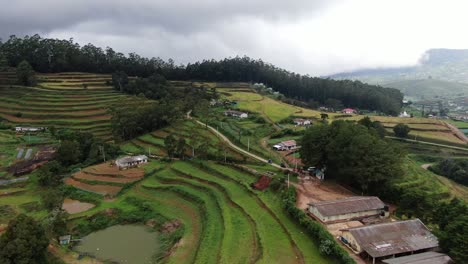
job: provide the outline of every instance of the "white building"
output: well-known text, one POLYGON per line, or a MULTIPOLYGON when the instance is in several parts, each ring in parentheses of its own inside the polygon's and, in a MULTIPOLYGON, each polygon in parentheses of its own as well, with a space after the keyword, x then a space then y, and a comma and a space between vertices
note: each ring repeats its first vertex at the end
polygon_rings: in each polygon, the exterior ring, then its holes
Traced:
POLYGON ((140 155, 138 156, 127 156, 116 160, 115 163, 119 168, 120 169, 124 169, 139 166, 137 165, 143 164, 148 162, 148 157, 145 155, 140 155))
POLYGON ((274 149, 278 151, 293 150, 297 148, 298 147, 296 141, 294 140, 287 140, 274 145, 273 148, 274 149))
POLYGON ((412 116, 405 111, 401 112, 403 113, 400 113, 399 117, 406 118, 408 118, 412 116))
POLYGON ((45 127, 15 127, 15 131, 18 132, 41 132, 45 131, 45 127))
POLYGON ((233 110, 228 110, 224 112, 224 115, 227 116, 231 116, 241 118, 248 118, 248 114, 247 113, 233 110))
POLYGON ((293 122, 295 125, 302 126, 307 126, 312 124, 311 120, 307 119, 297 118, 293 120, 293 122))
POLYGON ((388 210, 385 212, 386 206, 378 197, 372 196, 357 196, 342 199, 310 203, 308 210, 313 217, 324 223, 348 221, 351 220, 360 219, 372 216, 379 216, 382 214, 388 217, 388 210))

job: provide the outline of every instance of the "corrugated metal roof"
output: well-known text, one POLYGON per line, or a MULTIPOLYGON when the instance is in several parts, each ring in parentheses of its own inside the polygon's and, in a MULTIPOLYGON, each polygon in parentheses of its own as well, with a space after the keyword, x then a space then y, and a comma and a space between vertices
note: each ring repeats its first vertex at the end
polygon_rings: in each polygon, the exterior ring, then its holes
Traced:
POLYGON ((438 246, 438 240, 419 219, 386 223, 347 229, 353 236, 362 249, 368 253, 371 257, 381 257, 396 254, 426 249, 434 248, 438 246))
POLYGON ((134 162, 139 161, 146 160, 149 158, 145 155, 140 155, 136 156, 128 156, 118 159, 117 159, 116 163, 118 164, 122 164, 134 162))
POLYGON ((279 144, 281 144, 286 147, 294 146, 298 145, 297 144, 295 140, 286 140, 288 141, 284 141, 279 144))
POLYGON ((368 211, 372 210, 383 209, 385 205, 378 197, 372 196, 358 196, 329 201, 324 201, 313 203, 308 204, 315 207, 316 207, 320 214, 327 217, 332 216, 341 215, 351 213, 368 211))
POLYGON ((451 258, 448 256, 444 254, 435 252, 426 252, 424 253, 423 253, 407 256, 389 259, 383 260, 383 263, 390 264, 447 264, 451 262, 451 258))

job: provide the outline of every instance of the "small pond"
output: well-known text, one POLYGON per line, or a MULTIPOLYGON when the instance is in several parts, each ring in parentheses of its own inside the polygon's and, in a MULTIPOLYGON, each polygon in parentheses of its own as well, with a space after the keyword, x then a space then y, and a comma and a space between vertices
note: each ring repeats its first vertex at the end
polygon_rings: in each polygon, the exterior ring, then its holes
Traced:
POLYGON ((468 134, 468 128, 462 128, 458 130, 462 131, 464 134, 468 134))
POLYGON ((116 225, 103 230, 92 233, 84 238, 79 245, 73 249, 83 254, 88 254, 102 260, 107 260, 122 263, 127 263, 142 264, 151 263, 152 256, 157 253, 160 247, 157 235, 158 233, 150 231, 147 226, 137 225, 116 225))

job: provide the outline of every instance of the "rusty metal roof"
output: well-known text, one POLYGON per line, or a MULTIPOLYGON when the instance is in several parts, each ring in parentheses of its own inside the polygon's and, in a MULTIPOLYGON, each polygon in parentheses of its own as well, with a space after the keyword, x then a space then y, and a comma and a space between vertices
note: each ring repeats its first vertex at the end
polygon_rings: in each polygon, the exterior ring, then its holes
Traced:
POLYGON ((328 201, 324 201, 313 203, 308 204, 315 207, 316 207, 320 214, 327 217, 332 216, 347 214, 349 213, 362 212, 373 210, 383 209, 385 205, 378 197, 372 196, 357 196, 341 199, 328 201))
POLYGON ((281 144, 286 147, 294 146, 298 145, 297 144, 295 140, 287 140, 280 143, 281 144))
POLYGON ((448 256, 444 254, 435 252, 427 252, 423 253, 407 256, 383 260, 383 263, 390 264, 447 264, 451 262, 451 258, 448 256))
POLYGON ((430 249, 438 246, 438 240, 419 219, 386 223, 366 226, 347 229, 346 231, 350 232, 362 249, 368 253, 371 257, 382 257, 402 253, 410 252, 425 249, 430 249))

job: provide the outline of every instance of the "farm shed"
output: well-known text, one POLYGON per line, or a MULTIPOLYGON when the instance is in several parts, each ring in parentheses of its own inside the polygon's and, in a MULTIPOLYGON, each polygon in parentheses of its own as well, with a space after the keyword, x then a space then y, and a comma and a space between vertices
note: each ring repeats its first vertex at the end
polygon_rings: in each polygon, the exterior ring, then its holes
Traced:
POLYGON ((378 216, 383 213, 387 216, 385 209, 385 205, 378 197, 372 196, 369 197, 357 196, 342 199, 310 203, 308 210, 313 217, 324 223, 346 221, 373 216, 378 216))
POLYGON ((15 131, 18 132, 42 132, 46 130, 46 128, 44 127, 23 127, 17 126, 19 127, 15 127, 15 131))
POLYGON ((66 236, 61 236, 59 237, 59 241, 60 245, 68 245, 70 243, 71 239, 71 235, 64 235, 66 236))
POLYGON ((224 112, 225 117, 226 116, 229 116, 241 118, 247 118, 248 116, 248 114, 247 113, 233 110, 228 110, 224 112))
POLYGON ((297 148, 297 144, 295 140, 287 140, 274 145, 273 148, 274 149, 278 151, 288 150, 292 150, 297 148))
POLYGON ((301 126, 306 126, 311 125, 312 121, 308 119, 296 118, 297 119, 293 119, 293 123, 296 125, 301 126))
POLYGON ((436 249, 438 246, 438 240, 419 219, 385 223, 353 228, 344 229, 341 237, 341 241, 350 247, 355 251, 361 254, 369 256, 375 264, 376 259, 394 258, 394 257, 427 251, 436 249))
POLYGON ((451 258, 448 256, 444 254, 435 252, 427 252, 423 253, 412 255, 402 257, 387 259, 382 261, 383 263, 388 264, 447 264, 452 262, 451 258))
POLYGON ((341 112, 345 114, 353 114, 357 112, 354 110, 355 109, 350 108, 346 108, 341 111, 341 112))
POLYGON ((138 156, 127 156, 116 160, 116 165, 120 168, 118 169, 123 169, 137 166, 148 162, 148 157, 145 155, 140 155, 138 156))

